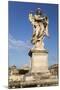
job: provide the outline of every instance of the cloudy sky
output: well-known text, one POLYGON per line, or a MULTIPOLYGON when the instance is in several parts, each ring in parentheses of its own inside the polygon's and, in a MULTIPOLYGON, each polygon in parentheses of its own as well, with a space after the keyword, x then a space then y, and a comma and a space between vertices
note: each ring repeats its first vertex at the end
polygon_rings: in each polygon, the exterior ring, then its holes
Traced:
POLYGON ((45 38, 44 43, 45 43, 45 47, 48 51, 49 52, 48 63, 50 65, 57 63, 58 63, 57 57, 58 57, 57 53, 58 49, 58 40, 57 42, 58 36, 58 5, 54 4, 44 4, 38 3, 40 4, 32 3, 25 3, 19 2, 9 1, 8 9, 8 13, 9 25, 8 23, 9 27, 9 40, 8 38, 9 46, 8 48, 9 52, 9 66, 13 65, 17 65, 15 66, 19 67, 25 64, 29 64, 30 60, 30 56, 29 58, 28 53, 30 49, 32 46, 31 42, 30 41, 32 37, 32 26, 30 22, 29 23, 28 15, 30 11, 33 11, 37 9, 37 8, 41 8, 43 12, 43 13, 47 15, 49 19, 49 38, 45 38))

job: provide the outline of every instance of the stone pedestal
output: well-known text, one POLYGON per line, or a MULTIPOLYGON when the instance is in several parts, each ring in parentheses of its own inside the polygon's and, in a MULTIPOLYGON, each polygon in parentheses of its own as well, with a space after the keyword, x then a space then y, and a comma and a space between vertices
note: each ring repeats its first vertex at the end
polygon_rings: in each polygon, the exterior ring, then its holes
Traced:
POLYGON ((37 49, 39 50, 35 49, 34 50, 30 50, 29 55, 31 58, 31 73, 45 73, 49 72, 48 67, 48 54, 47 50, 41 50, 37 49))

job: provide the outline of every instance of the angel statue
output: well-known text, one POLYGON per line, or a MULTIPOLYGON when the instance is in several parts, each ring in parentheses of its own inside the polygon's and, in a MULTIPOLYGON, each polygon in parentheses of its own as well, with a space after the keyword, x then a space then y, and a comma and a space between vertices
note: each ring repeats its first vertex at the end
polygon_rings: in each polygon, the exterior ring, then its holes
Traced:
POLYGON ((29 20, 31 23, 33 27, 33 33, 32 40, 31 41, 34 46, 35 44, 35 48, 37 48, 44 49, 44 45, 43 40, 45 36, 49 36, 48 31, 48 17, 43 15, 43 14, 40 8, 39 8, 34 12, 30 12, 29 15, 29 20))

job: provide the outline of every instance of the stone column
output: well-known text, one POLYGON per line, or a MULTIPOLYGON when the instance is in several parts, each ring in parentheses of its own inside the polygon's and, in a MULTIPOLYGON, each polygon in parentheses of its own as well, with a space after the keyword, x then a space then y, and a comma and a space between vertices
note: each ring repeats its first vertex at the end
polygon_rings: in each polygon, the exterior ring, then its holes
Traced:
POLYGON ((30 50, 29 55, 31 58, 31 72, 34 73, 44 73, 48 72, 48 51, 46 50, 40 50, 34 49, 36 50, 30 50))

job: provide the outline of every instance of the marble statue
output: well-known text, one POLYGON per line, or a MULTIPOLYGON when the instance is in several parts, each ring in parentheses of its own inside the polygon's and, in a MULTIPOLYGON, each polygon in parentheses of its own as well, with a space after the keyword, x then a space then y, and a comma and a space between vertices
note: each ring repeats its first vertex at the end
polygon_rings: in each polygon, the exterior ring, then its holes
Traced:
POLYGON ((39 8, 34 12, 30 12, 29 15, 29 20, 31 23, 33 27, 33 34, 31 42, 32 42, 32 44, 36 47, 34 48, 44 49, 44 42, 43 41, 45 36, 49 36, 48 31, 48 17, 44 15, 43 14, 40 8, 39 8))

